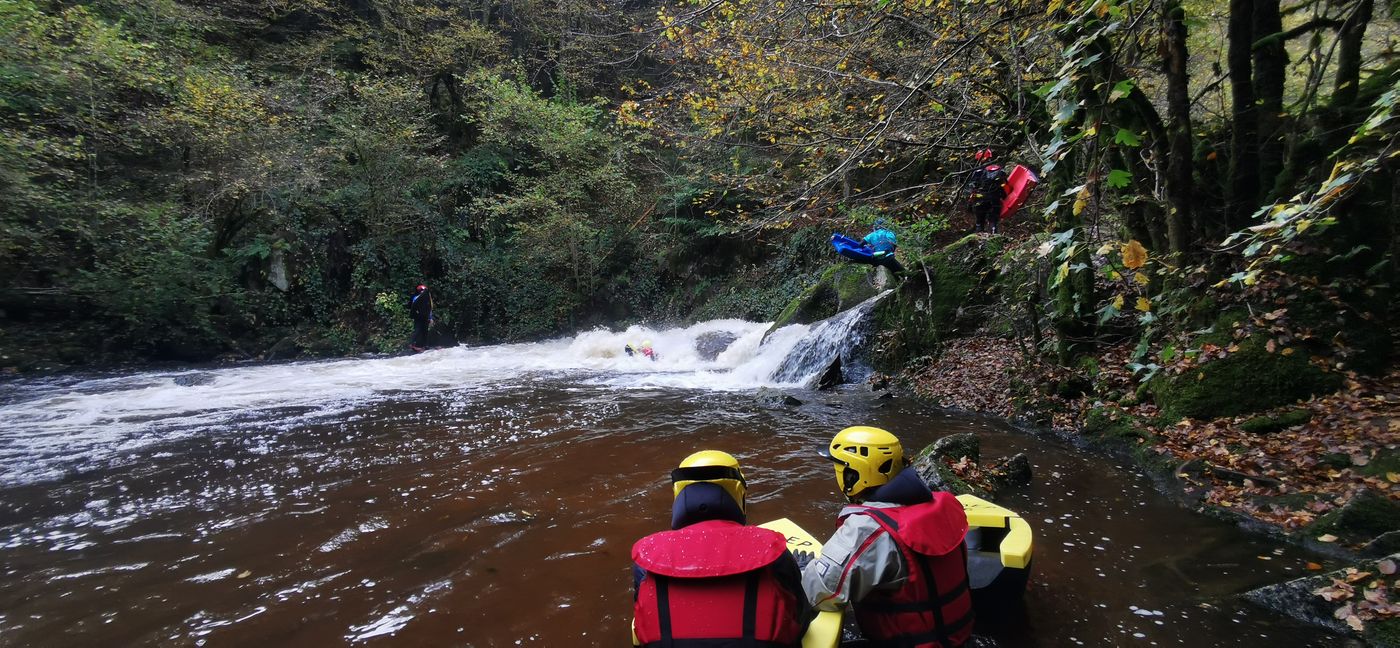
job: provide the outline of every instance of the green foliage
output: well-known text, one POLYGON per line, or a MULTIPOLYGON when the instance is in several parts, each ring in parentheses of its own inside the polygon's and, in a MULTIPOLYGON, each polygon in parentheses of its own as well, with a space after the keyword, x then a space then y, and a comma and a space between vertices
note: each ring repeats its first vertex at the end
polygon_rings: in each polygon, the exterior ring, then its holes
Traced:
POLYGON ((375 296, 374 305, 375 311, 380 318, 383 327, 382 331, 374 336, 371 341, 372 346, 383 352, 388 352, 401 348, 412 332, 413 326, 405 298, 396 294, 381 292, 375 296))
POLYGON ((122 206, 97 216, 101 220, 120 220, 127 226, 108 235, 95 253, 100 260, 91 270, 82 271, 73 287, 81 294, 88 295, 98 312, 111 318, 109 348, 131 347, 156 356, 166 355, 164 347, 172 348, 177 356, 218 347, 215 315, 207 305, 213 300, 230 293, 233 286, 224 264, 205 255, 209 234, 193 223, 177 217, 169 206, 160 205, 137 211, 122 206))

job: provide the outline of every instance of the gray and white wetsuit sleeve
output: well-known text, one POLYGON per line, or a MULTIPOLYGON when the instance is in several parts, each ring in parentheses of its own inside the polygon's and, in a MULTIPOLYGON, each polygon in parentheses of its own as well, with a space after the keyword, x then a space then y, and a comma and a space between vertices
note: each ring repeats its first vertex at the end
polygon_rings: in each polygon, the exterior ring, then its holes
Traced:
POLYGON ((888 533, 867 515, 848 515, 832 537, 824 545, 820 556, 809 563, 803 571, 802 582, 804 590, 813 607, 823 611, 836 611, 853 601, 859 602, 875 588, 888 589, 902 586, 906 578, 906 568, 898 547, 888 533))

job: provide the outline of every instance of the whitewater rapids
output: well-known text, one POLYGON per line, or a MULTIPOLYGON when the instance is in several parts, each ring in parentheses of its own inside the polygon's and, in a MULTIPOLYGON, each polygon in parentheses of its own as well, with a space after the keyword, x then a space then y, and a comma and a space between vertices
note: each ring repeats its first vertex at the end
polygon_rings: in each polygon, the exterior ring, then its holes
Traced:
POLYGON ((13 485, 58 477, 75 456, 91 462, 212 430, 235 430, 244 424, 285 429, 351 412, 369 403, 442 392, 464 394, 567 376, 587 384, 622 389, 752 390, 761 387, 801 388, 809 385, 838 356, 847 360, 861 338, 860 326, 881 295, 827 320, 808 325, 789 325, 767 334, 772 324, 725 318, 667 330, 636 325, 620 331, 597 329, 543 342, 437 349, 418 355, 145 373, 117 376, 23 381, 0 391, 0 485, 13 485), (697 352, 697 341, 706 334, 731 335, 735 340, 710 361, 697 352), (658 359, 625 355, 625 345, 650 342, 658 359))

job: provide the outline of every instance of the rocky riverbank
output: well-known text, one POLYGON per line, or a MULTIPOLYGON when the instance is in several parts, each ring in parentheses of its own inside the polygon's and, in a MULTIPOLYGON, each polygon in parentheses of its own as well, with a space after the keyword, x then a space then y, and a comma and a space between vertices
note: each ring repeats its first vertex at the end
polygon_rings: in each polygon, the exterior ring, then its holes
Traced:
MULTIPOLYGON (((906 258, 907 274, 891 284, 897 291, 876 309, 872 364, 921 397, 943 407, 998 415, 1050 428, 1080 444, 1135 461, 1189 507, 1357 564, 1400 551, 1400 372, 1389 368, 1390 335, 1285 287, 1286 277, 1238 296, 1198 285, 1184 292, 1196 296, 1171 312, 1171 321, 1157 320, 1151 337, 1115 333, 1113 317, 1105 318, 1095 340, 1067 356, 1055 347, 1052 299, 1032 288, 1047 271, 1036 252, 1036 242, 969 236, 918 258, 906 258)), ((828 316, 867 296, 879 278, 864 266, 836 265, 786 311, 797 322, 828 316)), ((1354 611, 1366 600, 1366 612, 1332 629, 1364 634, 1366 640, 1389 646, 1373 628, 1399 622, 1400 608, 1390 603, 1394 584, 1358 588, 1354 611)), ((978 492, 975 482, 998 472, 945 453, 938 462, 925 457, 922 473, 961 492, 978 492)), ((1340 599, 1327 600, 1322 592, 1312 596, 1340 610, 1340 599)), ((1300 606, 1294 616, 1309 618, 1300 606)))

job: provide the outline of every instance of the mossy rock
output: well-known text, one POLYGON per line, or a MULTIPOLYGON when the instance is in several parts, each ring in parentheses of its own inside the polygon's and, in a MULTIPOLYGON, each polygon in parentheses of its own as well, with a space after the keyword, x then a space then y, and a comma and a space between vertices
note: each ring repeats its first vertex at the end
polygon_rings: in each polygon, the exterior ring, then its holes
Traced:
POLYGON ((955 494, 970 494, 985 498, 991 495, 958 477, 944 461, 945 455, 940 452, 935 451, 935 444, 931 444, 920 451, 909 468, 915 470, 931 489, 951 492, 955 494))
POLYGON ((1079 375, 1071 375, 1063 379, 1054 382, 1052 386, 1053 393, 1059 397, 1068 400, 1078 399, 1093 390, 1093 384, 1090 379, 1079 375))
POLYGON ((865 265, 842 263, 830 267, 819 276, 817 281, 792 300, 774 322, 769 331, 793 324, 810 324, 833 316, 877 294, 874 285, 876 268, 865 265))
POLYGON ((962 331, 985 323, 985 317, 971 315, 968 307, 989 303, 993 297, 995 278, 995 261, 1000 250, 990 240, 968 235, 941 250, 909 262, 904 282, 896 295, 880 304, 874 315, 879 330, 887 332, 892 336, 876 359, 877 369, 900 370, 910 358, 935 355, 946 340, 962 331))
POLYGON ((980 463, 980 441, 976 434, 970 433, 958 433, 941 437, 922 451, 921 456, 930 455, 957 461, 965 457, 974 463, 980 463))
POLYGON ((1256 336, 1239 343, 1238 350, 1224 358, 1213 360, 1187 372, 1170 376, 1160 374, 1148 384, 1154 401, 1168 419, 1178 420, 1184 417, 1207 419, 1251 413, 1293 403, 1312 396, 1336 390, 1342 384, 1339 374, 1326 372, 1311 363, 1305 353, 1268 353, 1265 339, 1256 336))
POLYGON ((1137 419, 1127 414, 1119 413, 1115 417, 1113 409, 1095 408, 1090 411, 1083 423, 1082 428, 1083 434, 1113 440, 1123 440, 1135 442, 1145 442, 1154 440, 1154 435, 1137 419))
MULTIPOLYGON (((1314 593, 1319 588, 1332 585, 1334 581, 1348 578, 1347 570, 1377 573, 1379 560, 1364 560, 1333 571, 1306 576, 1254 589, 1243 594, 1243 598, 1251 603, 1299 621, 1323 628, 1335 633, 1346 635, 1354 634, 1351 628, 1334 614, 1341 602, 1326 600, 1314 593)), ((1395 641, 1400 637, 1400 619, 1367 622, 1361 636, 1370 645, 1391 648, 1400 648, 1400 642, 1395 641)), ((1400 560, 1400 555, 1389 555, 1388 560, 1400 560)))
POLYGON ((1382 448, 1377 453, 1366 465, 1355 469, 1360 473, 1370 476, 1384 477, 1388 473, 1400 473, 1400 450, 1386 448, 1382 448))
POLYGON ((1351 544, 1363 543, 1388 532, 1400 530, 1400 505, 1384 496, 1376 494, 1369 490, 1362 490, 1344 506, 1318 518, 1308 529, 1308 534, 1314 537, 1326 534, 1332 534, 1351 544))
POLYGON ((1370 645, 1379 648, 1400 648, 1400 618, 1391 618, 1382 620, 1374 621, 1367 624, 1363 637, 1370 645))
POLYGON ((1294 409, 1273 415, 1257 416, 1244 421, 1240 425, 1240 429, 1248 433, 1261 435, 1274 433, 1289 428, 1305 424, 1311 420, 1311 411, 1304 409, 1294 409))
POLYGON ((1157 452, 1157 437, 1145 420, 1110 408, 1094 408, 1085 418, 1080 430, 1095 445, 1111 451, 1124 453, 1143 469, 1155 474, 1165 476, 1174 474, 1180 461, 1168 453, 1157 452))

